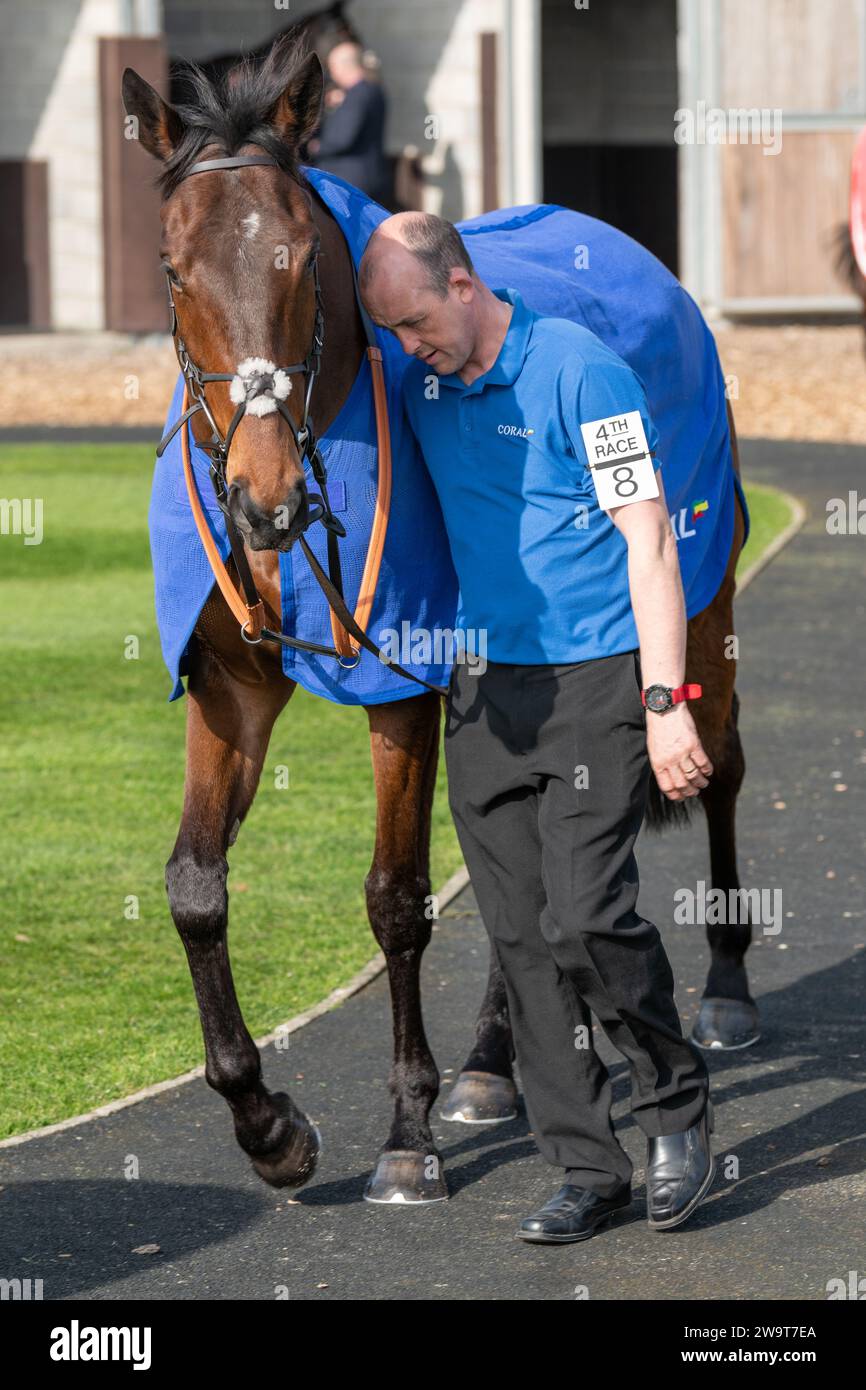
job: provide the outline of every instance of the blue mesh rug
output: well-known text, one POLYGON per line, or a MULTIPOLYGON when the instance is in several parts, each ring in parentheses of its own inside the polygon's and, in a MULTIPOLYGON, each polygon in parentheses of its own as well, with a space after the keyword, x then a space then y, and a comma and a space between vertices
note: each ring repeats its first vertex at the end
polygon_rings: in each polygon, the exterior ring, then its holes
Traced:
MULTIPOLYGON (((543 314, 573 319, 589 328, 631 365, 642 381, 659 435, 665 488, 677 539, 688 616, 709 605, 723 578, 733 536, 735 479, 725 412, 724 384, 714 341, 694 301, 660 262, 626 235, 593 218, 551 204, 501 210, 458 224, 479 275, 492 288, 516 288, 530 307, 543 314)), ((393 335, 376 330, 384 361, 392 439, 393 478, 389 525, 368 633, 413 674, 437 684, 447 685, 451 664, 435 660, 442 652, 425 650, 425 635, 453 629, 459 593, 438 500, 401 407, 401 376, 409 362, 393 335), (396 633, 401 637, 399 650, 386 647, 396 633)), ((157 616, 163 655, 173 683, 172 699, 182 696, 188 644, 199 613, 214 584, 192 517, 183 477, 179 431, 155 466, 149 517, 157 616)), ((375 421, 368 363, 365 359, 344 406, 321 441, 332 508, 347 528, 347 539, 339 541, 346 602, 355 609, 376 499, 377 460, 375 421)), ((374 655, 362 649, 359 666, 345 671, 334 658, 282 648, 283 672, 311 692, 342 704, 372 704, 414 696, 424 689, 394 674, 374 655)), ((283 633, 331 645, 330 612, 299 545, 280 557, 283 633)), ((373 228, 389 214, 340 178, 306 167, 304 174, 337 219, 357 266, 373 228)), ((190 453, 209 523, 224 557, 229 543, 209 478, 209 461, 190 435, 190 453)), ((314 522, 306 537, 320 563, 326 568, 325 530, 314 522)), ((166 431, 179 415, 184 381, 179 377, 166 422, 166 431)))

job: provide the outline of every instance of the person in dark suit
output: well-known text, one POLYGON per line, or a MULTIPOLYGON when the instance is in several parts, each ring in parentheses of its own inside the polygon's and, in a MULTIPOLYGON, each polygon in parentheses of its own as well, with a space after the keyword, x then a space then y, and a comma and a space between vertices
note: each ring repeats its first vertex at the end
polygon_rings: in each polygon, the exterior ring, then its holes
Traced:
POLYGON ((384 130, 386 115, 386 99, 380 84, 370 81, 363 65, 361 45, 351 42, 340 42, 332 48, 326 60, 333 85, 326 97, 326 109, 319 137, 310 144, 310 154, 314 165, 346 180, 376 200, 387 205, 392 193, 390 172, 384 153, 384 130))

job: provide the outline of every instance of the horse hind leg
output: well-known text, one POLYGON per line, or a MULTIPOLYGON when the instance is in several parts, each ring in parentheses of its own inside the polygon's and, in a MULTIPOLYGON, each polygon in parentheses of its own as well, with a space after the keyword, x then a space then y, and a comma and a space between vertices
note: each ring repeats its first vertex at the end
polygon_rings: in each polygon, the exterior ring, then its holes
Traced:
POLYGON ((313 1175, 320 1146, 318 1130, 286 1093, 270 1093, 263 1083, 260 1055, 241 1015, 233 981, 227 945, 228 896, 226 851, 253 800, 273 723, 294 687, 280 675, 279 682, 241 686, 199 648, 189 686, 187 724, 187 764, 183 814, 176 843, 165 873, 171 913, 186 952, 199 1010, 205 1049, 207 1083, 225 1099, 233 1114, 236 1137, 259 1176, 274 1187, 299 1187, 313 1175))
POLYGON ((496 1124, 515 1118, 517 1113, 517 1089, 514 1081, 513 1064, 515 1055, 505 985, 494 946, 491 941, 488 982, 477 1020, 475 1042, 446 1101, 440 1108, 441 1119, 448 1121, 484 1125, 496 1124))
MULTIPOLYGON (((733 607, 736 561, 741 549, 745 526, 742 510, 736 502, 734 535, 726 575, 711 605, 689 622, 686 662, 687 680, 701 682, 706 695, 691 706, 698 733, 714 767, 713 774, 699 796, 707 818, 712 888, 722 892, 724 904, 737 903, 736 913, 723 912, 721 923, 707 923, 707 937, 711 953, 710 969, 691 1039, 701 1047, 724 1050, 748 1047, 760 1038, 759 1014, 749 989, 745 958, 753 934, 749 911, 742 914, 735 830, 736 802, 745 771, 745 761, 738 726, 739 699, 735 689, 736 670, 733 607)), ((728 413, 736 459, 736 439, 730 407, 728 413)))
MULTIPOLYGON (((752 937, 751 913, 739 909, 732 914, 725 910, 721 923, 707 923, 707 937, 711 952, 711 963, 698 1015, 692 1031, 693 1041, 703 1048, 725 1050, 744 1048, 757 1042, 761 1034, 758 1009, 750 993, 745 959, 752 937)), ((737 725, 738 697, 734 692, 722 750, 714 760, 714 774, 700 794, 707 818, 712 887, 721 890, 726 904, 740 903, 740 883, 736 852, 735 817, 737 796, 745 771, 745 761, 737 725)))

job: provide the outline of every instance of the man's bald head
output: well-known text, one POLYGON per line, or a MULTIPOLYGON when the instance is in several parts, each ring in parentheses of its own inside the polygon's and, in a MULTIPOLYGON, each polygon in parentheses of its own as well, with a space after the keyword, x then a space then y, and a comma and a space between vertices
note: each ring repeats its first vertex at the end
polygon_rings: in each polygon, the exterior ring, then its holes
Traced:
POLYGON ((412 211, 396 214, 384 220, 372 233, 361 261, 360 270, 360 286, 364 292, 381 269, 388 273, 400 262, 400 250, 408 251, 415 259, 430 289, 442 299, 447 295, 451 280, 451 271, 458 266, 470 275, 474 273, 472 262, 459 233, 452 223, 433 214, 412 211))
POLYGON ((394 333, 406 353, 422 361, 439 374, 462 371, 479 344, 479 336, 490 315, 490 302, 498 303, 476 273, 457 229, 447 220, 421 212, 403 212, 383 220, 370 237, 359 267, 359 284, 364 304, 374 322, 394 333))

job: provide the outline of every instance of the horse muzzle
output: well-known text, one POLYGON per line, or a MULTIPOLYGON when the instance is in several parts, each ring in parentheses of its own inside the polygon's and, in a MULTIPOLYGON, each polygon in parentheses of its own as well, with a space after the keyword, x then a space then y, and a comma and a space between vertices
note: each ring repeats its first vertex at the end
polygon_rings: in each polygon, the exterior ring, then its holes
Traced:
POLYGON ((254 551, 288 551, 309 524, 309 504, 305 485, 301 483, 294 487, 284 503, 278 505, 273 512, 266 511, 257 504, 247 486, 241 482, 235 481, 230 484, 227 491, 227 509, 232 520, 249 548, 254 551))

